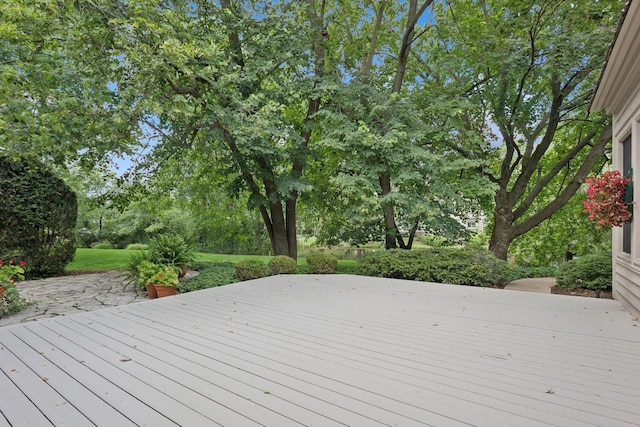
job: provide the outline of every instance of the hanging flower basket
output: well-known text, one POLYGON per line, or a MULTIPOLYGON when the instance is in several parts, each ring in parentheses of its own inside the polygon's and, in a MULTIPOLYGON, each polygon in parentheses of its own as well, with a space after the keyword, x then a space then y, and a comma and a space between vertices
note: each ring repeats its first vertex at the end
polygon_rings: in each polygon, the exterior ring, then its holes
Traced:
POLYGON ((596 222, 596 228, 605 227, 622 226, 631 218, 632 214, 630 208, 633 202, 625 198, 627 187, 631 180, 630 178, 624 178, 618 170, 604 173, 601 177, 590 177, 586 178, 587 188, 587 197, 583 202, 584 212, 589 214, 589 220, 596 222))

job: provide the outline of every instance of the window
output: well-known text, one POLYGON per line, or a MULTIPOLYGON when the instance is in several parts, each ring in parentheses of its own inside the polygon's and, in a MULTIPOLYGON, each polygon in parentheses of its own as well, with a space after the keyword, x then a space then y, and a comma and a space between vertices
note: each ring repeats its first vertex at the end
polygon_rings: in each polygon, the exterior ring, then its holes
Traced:
MULTIPOLYGON (((622 143, 623 165, 622 174, 626 177, 633 178, 631 157, 632 155, 631 134, 622 143)), ((632 227, 633 215, 630 220, 623 225, 623 233, 622 244, 624 253, 631 253, 632 227)), ((632 181, 629 185, 633 185, 632 181)))

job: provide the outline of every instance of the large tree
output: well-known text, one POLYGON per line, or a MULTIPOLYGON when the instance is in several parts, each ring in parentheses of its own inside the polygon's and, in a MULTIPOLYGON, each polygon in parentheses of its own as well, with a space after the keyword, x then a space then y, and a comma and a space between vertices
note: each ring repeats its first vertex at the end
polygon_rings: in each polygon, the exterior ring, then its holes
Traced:
POLYGON ((565 205, 581 185, 602 156, 611 136, 611 125, 605 116, 588 113, 588 107, 608 45, 612 38, 621 3, 615 0, 594 2, 510 0, 498 1, 468 1, 440 2, 437 22, 438 34, 425 62, 425 89, 444 92, 451 99, 458 99, 460 108, 452 111, 451 118, 462 137, 454 148, 465 157, 483 159, 485 163, 478 171, 497 186, 494 197, 493 220, 490 249, 499 258, 506 259, 510 243, 547 219, 565 205), (555 197, 544 199, 544 188, 553 184, 558 190, 555 197))
POLYGON ((72 35, 90 45, 93 51, 101 52, 102 58, 89 57, 90 63, 75 55, 76 63, 96 72, 94 82, 110 90, 111 98, 103 103, 103 110, 118 112, 119 121, 138 142, 147 145, 147 154, 138 171, 138 179, 154 172, 169 158, 195 153, 235 177, 231 192, 247 191, 250 195, 250 205, 259 210, 271 240, 273 253, 297 257, 296 212, 298 195, 309 186, 303 176, 313 129, 313 116, 320 108, 323 94, 324 46, 327 38, 324 2, 309 0, 306 4, 282 2, 182 1, 164 2, 139 0, 128 2, 91 2, 75 9, 79 29, 72 35))
POLYGON ((320 217, 322 240, 332 244, 341 239, 357 243, 368 240, 384 238, 386 248, 411 248, 416 232, 420 229, 457 236, 464 227, 452 217, 456 214, 463 216, 471 207, 469 195, 484 190, 459 173, 479 163, 453 154, 443 142, 450 138, 431 119, 421 115, 414 95, 423 78, 417 71, 422 65, 419 60, 421 52, 413 46, 420 43, 422 37, 432 37, 431 22, 433 18, 431 1, 392 2, 381 0, 373 2, 356 2, 338 5, 335 19, 338 30, 332 33, 331 45, 341 52, 341 70, 343 76, 334 95, 320 114, 318 137, 323 156, 315 165, 317 169, 331 171, 315 175, 320 203, 316 204, 320 217), (363 19, 363 9, 372 12, 370 19, 363 19))

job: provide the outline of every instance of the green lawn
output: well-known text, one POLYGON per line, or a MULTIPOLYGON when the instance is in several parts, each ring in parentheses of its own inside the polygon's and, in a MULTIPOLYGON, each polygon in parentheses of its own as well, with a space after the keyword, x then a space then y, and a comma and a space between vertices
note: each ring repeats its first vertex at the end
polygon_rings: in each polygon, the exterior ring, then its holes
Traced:
MULTIPOLYGON (((116 270, 122 270, 126 269, 132 254, 140 252, 136 250, 116 249, 99 249, 77 248, 74 260, 66 267, 66 271, 116 270)), ((245 255, 234 255, 201 253, 196 253, 196 261, 217 263, 222 262, 236 263, 243 260, 254 259, 267 262, 273 257, 267 256, 245 255)), ((358 262, 348 260, 339 260, 339 267, 354 268, 358 262)), ((306 266, 306 258, 298 258, 298 265, 302 266, 306 266)))

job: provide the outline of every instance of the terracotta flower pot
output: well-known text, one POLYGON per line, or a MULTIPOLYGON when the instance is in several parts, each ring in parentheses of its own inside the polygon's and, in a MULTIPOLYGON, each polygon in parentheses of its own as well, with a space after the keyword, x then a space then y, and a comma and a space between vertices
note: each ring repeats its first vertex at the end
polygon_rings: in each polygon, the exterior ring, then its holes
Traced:
POLYGON ((158 297, 156 290, 155 285, 151 284, 147 284, 146 287, 146 289, 148 297, 153 299, 158 297))
POLYGON ((4 286, 0 286, 0 301, 2 300, 5 289, 5 287, 4 286))
POLYGON ((154 285, 157 293, 157 297, 159 298, 167 296, 175 295, 176 293, 176 287, 174 286, 170 286, 154 285))

